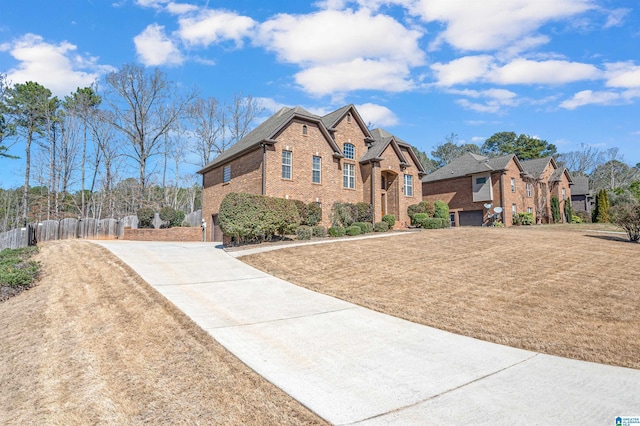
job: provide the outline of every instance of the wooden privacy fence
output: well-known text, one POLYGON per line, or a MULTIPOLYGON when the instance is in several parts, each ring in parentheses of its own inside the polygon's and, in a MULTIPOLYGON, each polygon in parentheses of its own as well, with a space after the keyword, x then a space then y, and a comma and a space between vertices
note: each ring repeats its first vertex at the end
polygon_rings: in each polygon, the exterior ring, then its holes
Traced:
MULTIPOLYGON (((138 229, 138 218, 134 214, 120 219, 67 218, 60 220, 46 220, 29 224, 24 228, 20 228, 5 232, 0 234, 0 251, 7 248, 14 249, 25 247, 29 244, 29 232, 31 228, 31 235, 35 235, 37 242, 66 239, 120 239, 124 237, 124 228, 138 229)), ((201 209, 185 216, 184 223, 192 227, 200 227, 202 215, 201 209)), ((159 228, 162 223, 157 212, 154 219, 154 227, 159 228)))

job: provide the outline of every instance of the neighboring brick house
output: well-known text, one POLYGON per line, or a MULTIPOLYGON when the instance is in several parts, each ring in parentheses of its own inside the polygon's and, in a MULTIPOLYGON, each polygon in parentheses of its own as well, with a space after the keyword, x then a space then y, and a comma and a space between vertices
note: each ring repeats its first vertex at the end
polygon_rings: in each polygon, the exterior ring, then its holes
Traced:
POLYGON ((325 116, 317 116, 299 107, 280 110, 198 172, 203 175, 203 216, 211 230, 206 238, 221 241, 217 220, 220 203, 229 192, 242 192, 319 203, 322 207, 322 225, 330 225, 331 208, 335 202, 367 202, 374 206, 374 221, 380 221, 384 214, 393 214, 400 225, 408 222, 407 207, 421 201, 420 180, 424 173, 424 169, 409 144, 380 129, 369 131, 355 107, 348 105, 325 116))
POLYGON ((560 201, 570 195, 569 187, 571 179, 565 168, 560 169, 551 157, 535 160, 521 161, 513 154, 496 157, 487 157, 471 153, 467 153, 457 159, 430 174, 423 177, 422 189, 423 199, 427 201, 443 200, 449 205, 452 224, 456 226, 478 226, 485 225, 497 220, 510 227, 514 217, 519 212, 531 212, 539 223, 548 221, 550 209, 550 197, 558 192, 560 201))
POLYGON ((571 190, 571 199, 573 210, 577 212, 586 212, 590 216, 595 205, 595 196, 593 190, 590 189, 589 180, 587 176, 579 176, 572 176, 573 183, 571 190))

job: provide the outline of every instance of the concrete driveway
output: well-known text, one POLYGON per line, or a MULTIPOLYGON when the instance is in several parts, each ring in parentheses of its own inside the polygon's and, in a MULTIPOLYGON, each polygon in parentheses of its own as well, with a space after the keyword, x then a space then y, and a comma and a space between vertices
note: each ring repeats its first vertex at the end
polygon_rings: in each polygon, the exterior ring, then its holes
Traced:
POLYGON ((622 368, 566 359, 507 347, 453 334, 402 320, 298 287, 248 266, 210 243, 191 243, 98 241, 139 273, 143 278, 248 366, 331 423, 341 425, 509 424, 546 425, 552 424, 615 425, 616 416, 640 416, 640 370, 622 368))

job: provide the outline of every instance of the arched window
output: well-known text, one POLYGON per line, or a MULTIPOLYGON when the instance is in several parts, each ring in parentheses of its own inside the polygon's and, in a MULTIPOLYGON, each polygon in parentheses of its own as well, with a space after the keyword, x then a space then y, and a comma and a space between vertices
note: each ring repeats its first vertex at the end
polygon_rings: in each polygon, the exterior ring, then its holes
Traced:
POLYGON ((349 122, 350 124, 351 120, 351 115, 349 112, 347 115, 347 122, 349 122))
POLYGON ((343 149, 344 147, 344 155, 346 159, 355 159, 355 147, 353 144, 349 143, 345 143, 343 149))
POLYGON ((303 135, 307 135, 308 134, 308 130, 307 125, 303 125, 302 128, 302 133, 303 135))

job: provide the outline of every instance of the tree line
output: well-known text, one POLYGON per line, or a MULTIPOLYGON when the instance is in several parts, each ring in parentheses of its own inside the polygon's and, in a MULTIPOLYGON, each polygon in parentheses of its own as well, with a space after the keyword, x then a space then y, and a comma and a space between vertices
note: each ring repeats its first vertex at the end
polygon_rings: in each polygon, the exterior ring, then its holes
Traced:
POLYGON ((12 84, 0 73, 0 159, 7 168, 10 161, 24 161, 24 183, 21 188, 0 190, 0 231, 22 225, 28 221, 69 217, 119 217, 134 213, 140 207, 160 208, 167 206, 189 213, 201 207, 201 186, 197 177, 185 171, 185 163, 202 167, 249 132, 253 121, 264 111, 259 102, 250 96, 234 95, 230 101, 220 101, 212 97, 201 97, 196 88, 186 89, 171 81, 158 69, 151 70, 132 64, 126 64, 118 70, 107 74, 103 81, 78 89, 61 99, 36 81, 12 84), (24 154, 9 156, 9 149, 19 141, 24 143, 24 154))

